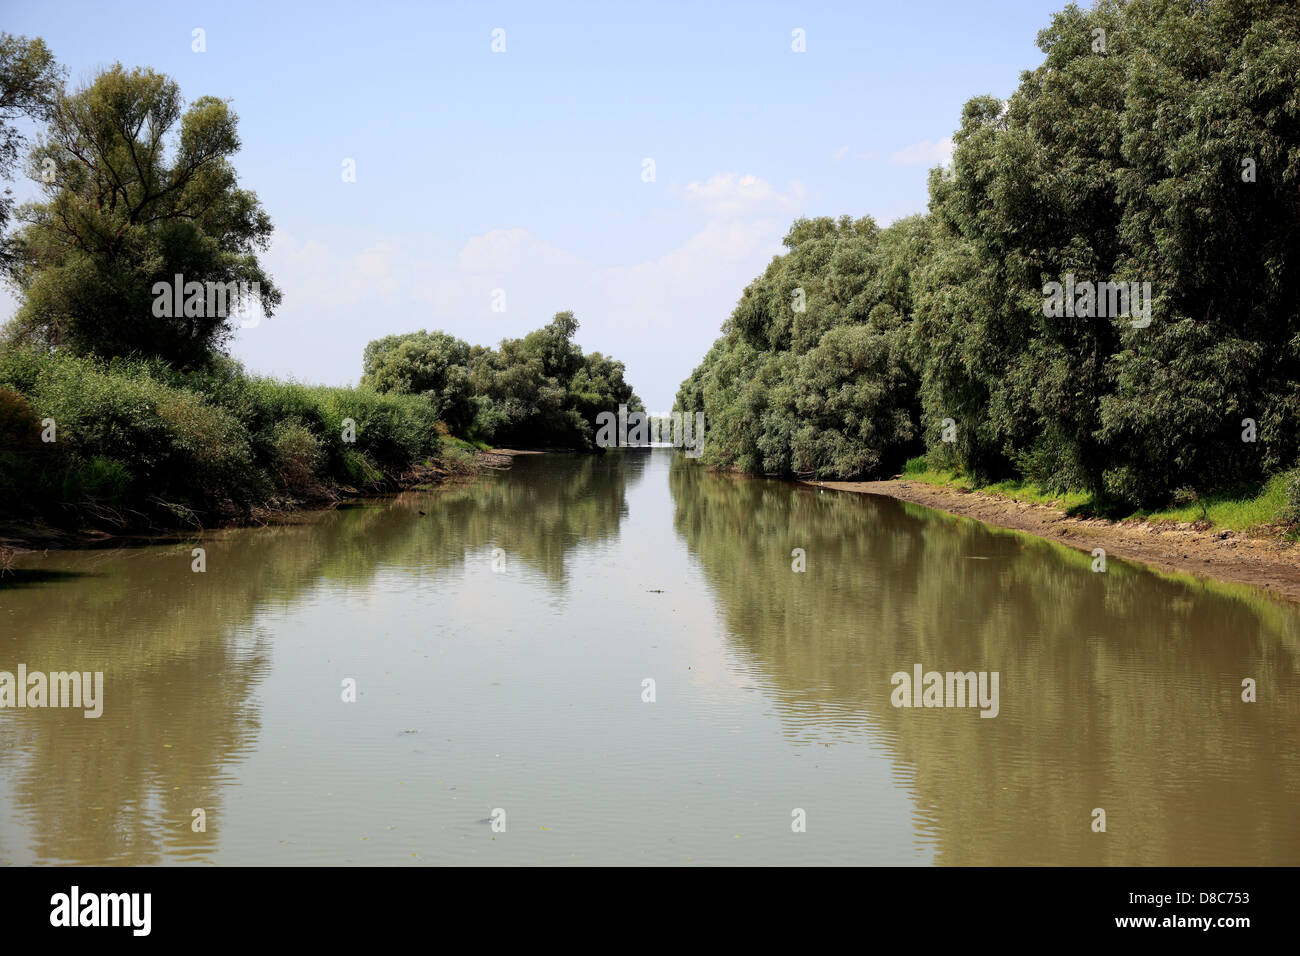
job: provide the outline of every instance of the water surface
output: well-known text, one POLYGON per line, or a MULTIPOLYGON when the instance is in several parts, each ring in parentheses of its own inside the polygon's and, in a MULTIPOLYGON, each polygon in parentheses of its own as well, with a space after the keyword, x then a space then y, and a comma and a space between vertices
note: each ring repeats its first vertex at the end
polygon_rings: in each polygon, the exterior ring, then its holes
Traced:
POLYGON ((106 702, 99 720, 72 710, 0 710, 0 863, 401 864, 815 864, 1294 864, 1300 861, 1300 697, 1296 692, 1300 614, 1242 589, 1173 580, 1115 561, 1093 574, 1089 555, 889 500, 716 475, 668 450, 632 450, 595 457, 527 457, 474 483, 363 503, 271 528, 229 530, 150 547, 54 553, 28 560, 0 592, 0 671, 103 671, 106 702), (924 669, 999 672, 999 716, 981 719, 977 708, 893 708, 890 675, 924 669), (206 549, 206 573, 190 570, 194 546, 206 549), (1256 680, 1258 702, 1242 702, 1242 679, 1256 680), (1106 810, 1106 833, 1092 832, 1094 807, 1106 810), (791 832, 793 810, 806 812, 807 832, 791 832), (357 702, 342 701, 343 680, 356 681, 357 702), (806 553, 806 572, 792 571, 794 548, 806 553), (192 830, 195 808, 206 811, 206 832, 192 830), (504 809, 505 833, 484 821, 504 809), (654 680, 655 702, 643 702, 644 680, 654 680))

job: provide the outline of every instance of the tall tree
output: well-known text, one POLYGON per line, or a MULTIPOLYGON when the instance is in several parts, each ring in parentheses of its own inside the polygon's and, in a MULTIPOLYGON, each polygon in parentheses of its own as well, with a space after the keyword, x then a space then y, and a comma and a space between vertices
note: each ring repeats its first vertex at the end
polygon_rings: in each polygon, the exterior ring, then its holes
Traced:
MULTIPOLYGON (((15 123, 24 119, 49 120, 53 104, 62 83, 62 71, 41 38, 31 39, 0 33, 0 179, 10 180, 26 141, 22 131, 15 123)), ((13 265, 13 257, 6 233, 13 209, 13 191, 7 187, 0 194, 0 270, 6 271, 13 265)))
POLYGON ((24 298, 9 331, 13 337, 105 356, 136 354, 160 357, 182 367, 201 365, 230 341, 233 303, 214 296, 208 284, 233 291, 243 284, 262 309, 269 316, 282 297, 257 257, 267 247, 273 224, 253 192, 240 188, 230 157, 240 149, 236 117, 223 100, 205 95, 185 109, 176 82, 149 69, 126 70, 118 63, 77 91, 55 98, 46 135, 31 154, 30 171, 40 179, 46 199, 20 208, 15 276, 24 298), (160 289, 179 275, 185 291, 182 309, 160 289))

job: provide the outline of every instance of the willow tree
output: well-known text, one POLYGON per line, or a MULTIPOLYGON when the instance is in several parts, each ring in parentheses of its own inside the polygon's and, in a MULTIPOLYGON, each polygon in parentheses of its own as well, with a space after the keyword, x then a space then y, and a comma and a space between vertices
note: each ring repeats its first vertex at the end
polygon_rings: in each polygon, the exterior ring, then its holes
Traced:
POLYGON ((236 117, 225 101, 205 95, 185 108, 176 82, 149 69, 126 70, 118 63, 75 92, 55 98, 46 131, 30 154, 29 173, 41 186, 45 199, 20 208, 14 275, 23 298, 9 330, 10 337, 106 356, 134 354, 159 357, 184 368, 199 365, 229 342, 235 307, 213 308, 209 297, 197 308, 159 308, 159 288, 177 281, 245 290, 269 316, 282 297, 257 257, 268 245, 273 225, 253 192, 240 188, 231 157, 240 149, 236 117))
POLYGON ((926 224, 912 217, 881 230, 871 218, 842 218, 797 219, 783 240, 787 253, 772 259, 764 273, 745 289, 720 338, 677 395, 676 409, 706 415, 704 461, 767 474, 847 478, 881 474, 902 465, 908 453, 919 448, 917 385, 904 347, 910 316, 909 268, 926 244, 926 224))
POLYGON ((1180 485, 1210 491, 1252 481, 1293 463, 1300 444, 1300 107, 1300 11, 1291 0, 1099 0, 1089 11, 1068 5, 1037 38, 1045 57, 1005 102, 978 96, 966 105, 950 171, 931 176, 931 210, 936 223, 937 253, 920 266, 914 328, 931 449, 944 450, 933 424, 947 416, 958 423, 958 441, 947 449, 969 473, 991 477, 1019 471, 1052 488, 1085 487, 1133 503, 1160 504, 1180 485), (1105 314, 1098 309, 1048 314, 1044 293, 1052 285, 1150 284, 1146 316, 1105 314))
POLYGON ((474 351, 469 344, 445 332, 420 330, 416 332, 388 336, 369 342, 364 351, 362 385, 383 392, 424 395, 430 399, 440 419, 456 434, 464 434, 472 424, 476 410, 468 370, 474 351))
POLYGON ((625 377, 625 364, 596 352, 585 354, 572 339, 580 325, 571 311, 556 313, 551 322, 519 339, 502 340, 498 349, 472 346, 442 331, 423 331, 382 337, 365 346, 363 385, 381 391, 423 395, 431 401, 440 419, 454 432, 497 442, 553 447, 594 448, 594 427, 598 414, 625 405, 632 411, 644 409, 625 377))

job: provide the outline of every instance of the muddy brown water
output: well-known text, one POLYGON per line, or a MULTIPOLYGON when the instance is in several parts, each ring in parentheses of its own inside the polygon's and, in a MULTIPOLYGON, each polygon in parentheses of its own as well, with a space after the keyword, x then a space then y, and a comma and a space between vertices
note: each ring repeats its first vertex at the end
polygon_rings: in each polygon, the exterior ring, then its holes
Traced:
POLYGON ((1300 696, 1297 691, 1300 614, 1246 588, 1174 580, 1116 560, 1095 574, 1088 555, 891 500, 712 474, 670 450, 632 450, 596 457, 526 456, 472 484, 374 501, 271 528, 227 530, 158 545, 28 556, 0 590, 0 672, 102 672, 103 716, 68 708, 0 708, 0 864, 853 863, 882 864, 1294 864, 1300 861, 1300 696), (982 719, 979 707, 894 707, 892 674, 927 671, 999 674, 998 716, 982 719), (193 572, 193 547, 205 549, 206 572, 193 572), (1242 701, 1244 679, 1255 681, 1256 702, 1242 701), (1105 810, 1106 832, 1094 832, 1095 809, 1105 810), (345 681, 355 681, 356 702, 343 701, 345 681))

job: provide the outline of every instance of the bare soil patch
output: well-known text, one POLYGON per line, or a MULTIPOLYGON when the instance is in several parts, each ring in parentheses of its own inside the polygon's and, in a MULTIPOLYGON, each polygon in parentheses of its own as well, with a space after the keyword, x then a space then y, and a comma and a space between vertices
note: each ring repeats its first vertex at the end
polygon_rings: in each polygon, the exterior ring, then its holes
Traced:
POLYGON ((1000 527, 1028 533, 1089 553, 1096 548, 1103 548, 1108 558, 1115 557, 1144 564, 1161 571, 1253 585, 1272 595, 1300 604, 1300 552, 1292 541, 1278 535, 1245 535, 1233 531, 1209 529, 1192 524, 1157 523, 1072 517, 1051 506, 1016 501, 976 491, 962 491, 904 479, 857 482, 831 481, 803 481, 821 488, 895 498, 1000 527))

